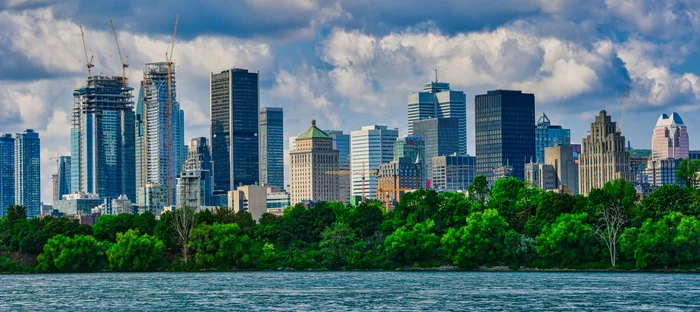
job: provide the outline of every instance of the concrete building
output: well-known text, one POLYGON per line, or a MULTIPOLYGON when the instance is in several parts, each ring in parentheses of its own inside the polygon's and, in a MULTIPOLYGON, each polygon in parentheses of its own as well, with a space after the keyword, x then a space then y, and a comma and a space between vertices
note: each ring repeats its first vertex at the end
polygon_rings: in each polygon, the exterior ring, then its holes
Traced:
POLYGON ((432 186, 435 191, 440 192, 447 192, 466 191, 475 178, 476 157, 472 156, 463 156, 452 155, 448 156, 437 156, 432 159, 432 186))
POLYGON ((209 206, 212 204, 213 188, 212 174, 210 170, 205 167, 211 168, 211 159, 206 138, 202 137, 200 138, 192 139, 188 151, 188 157, 183 166, 182 172, 177 180, 177 207, 190 207, 196 210, 203 206, 209 206))
POLYGON ((545 148, 544 163, 553 167, 556 175, 556 188, 559 192, 574 195, 578 195, 578 175, 579 171, 578 166, 574 160, 573 154, 573 149, 571 145, 565 146, 554 146, 545 148))
POLYGON ((72 216, 77 215, 90 215, 93 208, 97 207, 103 202, 98 194, 75 193, 63 196, 63 200, 54 201, 53 208, 66 215, 72 216))
POLYGON ((628 151, 630 155, 630 169, 633 176, 635 185, 648 185, 650 181, 647 174, 647 165, 651 157, 651 149, 634 149, 630 148, 628 151))
POLYGON ((28 220, 40 215, 41 197, 41 174, 40 141, 39 134, 32 129, 26 129, 24 132, 15 134, 15 167, 15 204, 26 206, 28 220))
MULTIPOLYGON (((350 135, 346 134, 339 130, 325 130, 323 131, 333 139, 333 149, 338 150, 339 156, 339 160, 338 167, 340 171, 350 170, 350 135)), ((338 178, 338 184, 340 200, 346 204, 350 204, 351 184, 351 180, 352 176, 348 174, 349 175, 340 175, 338 178)))
POLYGON ((7 208, 15 203, 15 140, 11 134, 5 134, 0 137, 0 218, 6 215, 7 208))
POLYGON ((266 205, 268 213, 271 213, 277 215, 282 215, 283 211, 291 205, 290 198, 290 194, 282 191, 278 188, 273 188, 267 187, 267 201, 266 205))
POLYGON ((669 116, 663 113, 657 121, 652 137, 652 149, 651 156, 647 163, 646 172, 649 182, 653 186, 660 186, 666 184, 678 184, 675 172, 679 164, 681 159, 689 157, 689 141, 687 129, 679 115, 675 111, 669 116))
POLYGON ((450 90, 450 83, 438 82, 436 76, 436 81, 424 84, 424 88, 422 92, 414 92, 408 95, 408 135, 415 135, 413 122, 431 118, 454 118, 458 120, 458 130, 457 135, 458 154, 462 156, 467 156, 467 138, 466 115, 466 97, 464 92, 460 91, 450 90))
POLYGON ((284 152, 283 109, 274 107, 262 107, 260 111, 260 182, 261 185, 270 185, 284 188, 284 152))
POLYGON ((350 159, 352 176, 351 181, 351 196, 363 196, 367 199, 376 199, 377 181, 377 176, 370 174, 362 174, 363 171, 368 172, 378 170, 381 164, 392 161, 394 145, 398 137, 398 129, 390 129, 385 126, 375 125, 361 127, 362 129, 351 132, 351 155, 350 159))
POLYGON ((557 183, 556 169, 551 165, 531 162, 525 164, 525 180, 533 183, 534 187, 545 190, 555 190, 557 187, 557 183))
MULTIPOLYGON (((425 119, 413 122, 414 131, 414 135, 422 138, 425 143, 425 154, 424 162, 425 168, 432 168, 432 160, 434 157, 457 154, 459 155, 459 120, 454 118, 432 118, 430 119, 425 119)), ((426 170, 425 175, 425 187, 432 188, 432 170, 426 170)))
POLYGON ((535 95, 520 92, 522 91, 494 90, 475 97, 475 118, 477 170, 476 174, 486 176, 491 185, 496 180, 495 169, 505 166, 512 167, 512 176, 524 180, 524 166, 525 162, 535 158, 536 154, 535 127, 535 95))
POLYGON ((390 162, 379 165, 377 176, 377 186, 376 193, 377 199, 384 203, 385 209, 391 210, 400 199, 406 191, 411 191, 422 187, 422 173, 423 169, 421 164, 415 162, 415 159, 403 158, 395 158, 390 162))
POLYGON ((243 210, 251 213, 253 220, 260 220, 263 214, 267 212, 267 188, 264 186, 251 185, 253 186, 240 186, 228 193, 228 208, 236 212, 243 210))
POLYGON ((260 183, 259 173, 259 142, 258 137, 260 112, 259 107, 260 96, 259 89, 259 73, 250 72, 246 69, 232 68, 210 76, 211 139, 213 160, 215 169, 213 173, 214 185, 214 194, 226 194, 239 185, 255 185, 260 183))
POLYGON ((148 193, 143 191, 147 185, 158 185, 166 190, 167 205, 174 205, 176 200, 176 179, 180 173, 185 154, 184 123, 184 113, 180 108, 177 96, 176 66, 172 65, 172 71, 171 80, 168 79, 166 62, 146 63, 137 103, 136 112, 136 183, 137 192, 136 202, 150 201, 137 197, 148 193))
POLYGON ((542 113, 537 122, 535 130, 536 144, 536 163, 544 163, 545 153, 545 148, 558 145, 565 146, 570 145, 570 129, 565 129, 558 125, 552 125, 546 114, 542 113))
POLYGON ((146 211, 149 211, 155 215, 160 215, 164 210, 166 206, 172 206, 168 204, 168 189, 164 186, 157 184, 146 184, 145 186, 138 189, 137 192, 137 196, 140 198, 137 202, 137 208, 139 213, 142 213, 146 211))
POLYGON ((625 148, 625 138, 618 130, 616 123, 611 121, 611 118, 604 109, 602 110, 591 125, 589 134, 582 142, 582 151, 579 157, 579 193, 587 196, 592 189, 600 189, 608 182, 617 179, 623 179, 633 183, 634 178, 630 170, 630 161, 629 154, 625 148))
POLYGON ((316 121, 312 120, 309 128, 296 137, 295 145, 295 149, 290 151, 290 186, 289 190, 291 198, 291 205, 305 201, 337 201, 341 199, 338 193, 338 175, 329 173, 338 171, 339 155, 337 150, 333 149, 333 139, 327 134, 316 127, 316 121))
MULTIPOLYGON (((115 197, 124 194, 133 200, 136 194, 135 165, 135 119, 134 104, 132 94, 133 89, 119 76, 108 77, 98 76, 93 76, 88 78, 86 85, 73 91, 74 100, 72 112, 70 172, 71 184, 70 189, 64 188, 60 193, 68 192, 96 194, 104 198, 115 197)), ((59 175, 59 185, 61 179, 59 175)))
POLYGON ((428 169, 425 164, 426 164, 426 159, 425 142, 422 137, 418 136, 408 136, 401 138, 397 139, 394 145, 394 151, 393 158, 406 158, 416 160, 425 168, 421 172, 422 176, 421 179, 422 183, 422 187, 426 187, 427 176, 426 172, 428 169))

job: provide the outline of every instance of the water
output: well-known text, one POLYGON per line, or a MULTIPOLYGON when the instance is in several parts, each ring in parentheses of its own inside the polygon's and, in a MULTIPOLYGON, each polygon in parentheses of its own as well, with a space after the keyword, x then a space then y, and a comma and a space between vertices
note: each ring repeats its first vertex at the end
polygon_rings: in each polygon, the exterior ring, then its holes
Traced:
POLYGON ((335 311, 352 310, 405 311, 428 310, 446 311, 463 310, 576 310, 685 311, 700 310, 700 274, 578 273, 478 272, 236 272, 232 273, 122 273, 35 275, 0 275, 0 310, 107 311, 258 310, 335 311))

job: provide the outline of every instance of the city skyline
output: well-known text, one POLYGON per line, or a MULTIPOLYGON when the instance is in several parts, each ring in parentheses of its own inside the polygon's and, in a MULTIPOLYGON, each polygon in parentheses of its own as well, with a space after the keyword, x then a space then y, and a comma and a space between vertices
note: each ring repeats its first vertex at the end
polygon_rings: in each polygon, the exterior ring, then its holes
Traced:
MULTIPOLYGON (((84 83, 84 59, 78 24, 84 24, 89 53, 95 55, 94 75, 117 76, 121 68, 107 21, 112 17, 120 32, 120 41, 131 63, 126 73, 132 86, 142 79, 144 63, 164 61, 176 12, 182 14, 174 56, 178 74, 178 97, 187 115, 184 140, 209 135, 208 76, 234 66, 260 72, 261 105, 285 108, 285 158, 288 154, 287 137, 303 132, 310 118, 325 120, 324 128, 340 129, 347 133, 366 125, 380 124, 399 128, 400 136, 407 134, 406 95, 433 80, 435 67, 439 72, 439 79, 466 93, 468 154, 474 155, 474 96, 498 88, 512 88, 535 94, 537 100, 536 117, 545 111, 552 123, 571 129, 571 143, 580 143, 598 110, 605 109, 618 122, 625 85, 631 85, 624 134, 634 148, 650 148, 649 136, 660 113, 678 111, 688 126, 691 150, 700 148, 693 135, 699 131, 697 76, 700 72, 699 52, 691 45, 698 36, 688 30, 697 29, 697 22, 684 18, 700 11, 697 3, 681 7, 642 0, 636 9, 628 12, 617 0, 585 8, 575 5, 524 4, 497 10, 493 5, 483 4, 479 10, 469 10, 469 1, 440 9, 448 14, 439 15, 433 9, 421 10, 409 3, 402 7, 412 12, 411 18, 387 18, 397 4, 387 2, 373 8, 375 13, 367 15, 363 8, 350 2, 291 2, 275 5, 274 12, 295 17, 284 21, 225 18, 227 27, 212 26, 215 22, 204 23, 188 12, 188 2, 154 13, 154 18, 142 18, 143 4, 133 1, 103 14, 89 4, 77 3, 0 5, 0 19, 8 45, 0 48, 9 58, 2 61, 0 100, 5 110, 1 132, 13 134, 29 127, 38 131, 42 139, 41 163, 42 201, 51 202, 51 174, 55 172, 54 154, 70 155, 70 114, 73 90, 84 83), (427 41, 438 47, 433 51, 422 48, 427 41), (39 29, 54 29, 59 36, 39 29), (418 65, 409 68, 401 60, 418 65), (482 43, 491 49, 478 49, 482 43)), ((253 16, 270 8, 271 2, 239 2, 241 14, 253 16)), ((221 21, 225 8, 203 8, 213 21, 221 21)))

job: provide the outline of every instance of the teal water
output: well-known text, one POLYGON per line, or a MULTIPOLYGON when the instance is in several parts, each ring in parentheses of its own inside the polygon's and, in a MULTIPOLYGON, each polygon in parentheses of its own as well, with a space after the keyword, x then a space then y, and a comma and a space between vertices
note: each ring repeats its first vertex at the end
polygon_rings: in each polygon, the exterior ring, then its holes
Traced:
POLYGON ((576 273, 476 272, 235 272, 231 273, 121 273, 34 275, 0 275, 0 310, 21 311, 47 310, 52 311, 191 311, 223 310, 368 311, 412 311, 421 310, 444 311, 469 310, 542 310, 546 311, 563 310, 575 311, 592 310, 665 311, 669 310, 686 311, 700 310, 700 274, 576 273))

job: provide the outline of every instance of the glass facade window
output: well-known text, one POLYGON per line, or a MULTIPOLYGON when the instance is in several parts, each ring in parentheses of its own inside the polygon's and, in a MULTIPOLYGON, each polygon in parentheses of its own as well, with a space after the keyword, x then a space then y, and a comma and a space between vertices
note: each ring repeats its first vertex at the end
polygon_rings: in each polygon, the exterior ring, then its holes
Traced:
POLYGON ((0 217, 6 216, 6 211, 9 206, 15 203, 15 140, 10 133, 0 136, 0 217))
POLYGON ((40 143, 39 134, 30 128, 21 133, 17 133, 15 141, 15 204, 26 206, 28 220, 40 215, 41 197, 41 174, 40 143))
POLYGON ((536 163, 544 163, 545 148, 559 145, 564 146, 570 145, 570 129, 565 129, 557 125, 551 125, 549 118, 543 113, 537 122, 535 131, 536 137, 536 163))
POLYGON ((270 185, 284 188, 284 144, 283 121, 283 108, 263 107, 260 112, 260 179, 262 185, 270 185))
POLYGON ((413 122, 431 118, 454 118, 459 122, 457 140, 459 148, 457 153, 462 156, 467 155, 466 104, 466 97, 464 92, 460 91, 451 90, 449 83, 435 81, 424 84, 424 90, 421 92, 415 92, 408 95, 408 135, 415 135, 413 122))
MULTIPOLYGON (((459 128, 460 124, 458 119, 454 118, 432 118, 413 122, 414 130, 414 135, 422 137, 425 145, 425 168, 432 168, 432 158, 439 156, 443 156, 457 154, 459 153, 459 128)), ((426 187, 432 188, 430 182, 432 179, 432 170, 425 170, 426 181, 426 187)))

